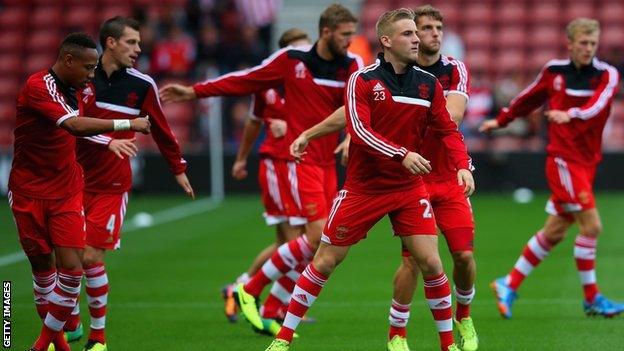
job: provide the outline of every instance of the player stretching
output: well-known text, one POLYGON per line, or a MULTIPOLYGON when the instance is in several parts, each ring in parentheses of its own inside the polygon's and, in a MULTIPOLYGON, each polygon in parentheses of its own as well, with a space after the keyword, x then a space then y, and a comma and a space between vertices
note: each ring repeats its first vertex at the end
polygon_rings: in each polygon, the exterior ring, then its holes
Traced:
POLYGON ((580 231, 575 240, 574 255, 584 293, 583 308, 587 315, 597 314, 609 317, 624 312, 624 304, 614 303, 601 295, 596 281, 595 266, 597 239, 602 229, 602 225, 593 192, 593 184, 596 168, 601 159, 602 133, 611 109, 611 104, 618 85, 618 73, 615 68, 597 59, 595 55, 598 46, 600 30, 598 20, 579 18, 569 23, 566 30, 570 59, 549 61, 534 82, 516 97, 508 108, 504 108, 494 120, 485 121, 479 130, 487 132, 504 127, 515 118, 529 115, 534 110, 548 102, 547 109, 549 142, 547 147, 546 176, 551 193, 546 209, 548 216, 544 225, 529 241, 510 273, 506 276, 495 280, 491 285, 498 300, 498 308, 503 318, 512 318, 511 306, 517 297, 516 292, 523 281, 531 272, 565 236, 568 228, 576 221, 580 231))
POLYGON ((454 343, 452 330, 451 292, 438 252, 435 222, 427 192, 420 174, 430 173, 430 163, 416 152, 425 128, 431 128, 442 142, 457 170, 457 181, 464 187, 465 195, 471 194, 474 187, 468 156, 460 134, 447 109, 442 86, 434 76, 414 66, 417 60, 419 40, 413 10, 398 9, 382 14, 376 25, 378 37, 383 50, 375 64, 357 72, 350 77, 345 97, 348 131, 352 138, 345 185, 335 198, 323 235, 322 242, 311 263, 306 268, 296 284, 282 328, 266 351, 284 351, 289 349, 293 334, 303 316, 319 295, 329 276, 346 256, 350 247, 365 238, 369 229, 384 216, 389 215, 395 233, 414 257, 423 275, 425 294, 438 328, 441 350, 460 350, 454 343))
MULTIPOLYGON (((129 158, 118 158, 114 152, 118 144, 134 138, 134 131, 118 131, 108 134, 79 139, 77 145, 77 156, 85 174, 84 207, 86 226, 86 244, 83 263, 90 317, 90 332, 84 351, 106 351, 105 324, 109 285, 104 262, 106 251, 120 248, 120 234, 132 181, 132 175, 129 158)), ((194 193, 185 173, 186 161, 182 158, 179 146, 168 125, 158 100, 158 91, 153 79, 132 68, 140 50, 139 22, 129 18, 115 17, 104 22, 100 29, 99 37, 103 52, 94 75, 95 98, 85 105, 85 113, 106 120, 123 118, 132 120, 141 115, 148 115, 151 122, 150 130, 155 141, 167 161, 176 181, 189 196, 194 197, 194 193)), ((72 314, 66 329, 80 329, 80 317, 77 308, 72 314)))
MULTIPOLYGON (((444 146, 430 129, 425 135, 421 149, 423 157, 431 161, 432 169, 431 173, 423 176, 430 197, 431 205, 438 226, 444 235, 454 260, 455 295, 458 301, 455 322, 461 336, 460 345, 463 350, 477 350, 478 340, 470 315, 470 304, 474 295, 475 263, 472 255, 474 234, 474 226, 470 203, 463 193, 463 189, 457 185, 456 170, 448 156, 444 146)), ((440 82, 447 98, 446 106, 455 122, 460 123, 466 108, 468 87, 468 71, 462 62, 442 55, 439 53, 442 39, 443 16, 438 10, 428 5, 415 9, 418 36, 420 40, 417 63, 418 67, 436 76, 440 82)), ((419 270, 416 262, 407 249, 403 248, 403 262, 395 274, 393 300, 389 318, 390 324, 389 339, 387 347, 389 351, 400 351, 409 350, 406 337, 406 327, 409 317, 409 311, 416 285, 419 270)), ((303 151, 310 140, 341 129, 346 125, 344 108, 341 108, 320 124, 308 130, 298 137, 292 145, 293 156, 301 159, 303 151)))
POLYGON ((17 110, 13 162, 10 175, 8 197, 17 228, 21 245, 32 267, 35 304, 39 315, 43 322, 41 333, 31 349, 35 351, 47 350, 52 343, 58 351, 70 351, 69 346, 63 337, 62 329, 75 306, 80 289, 82 274, 81 258, 85 243, 83 204, 83 172, 76 160, 76 136, 94 135, 115 130, 131 130, 149 133, 148 118, 105 120, 80 116, 83 98, 92 91, 88 84, 98 63, 96 45, 87 34, 75 33, 67 36, 61 44, 57 60, 51 69, 38 72, 29 77, 17 100, 17 110))
MULTIPOLYGON (((260 158, 258 177, 261 190, 261 197, 265 208, 264 217, 267 225, 276 227, 276 242, 261 251, 247 271, 237 278, 236 283, 247 283, 250 279, 273 254, 278 247, 286 242, 296 239, 301 233, 306 220, 302 216, 292 194, 292 188, 289 180, 288 163, 292 162, 284 136, 287 128, 284 93, 282 88, 274 88, 255 94, 249 118, 245 123, 242 140, 232 170, 232 176, 238 180, 247 178, 247 158, 263 124, 265 125, 266 135, 258 151, 260 158)), ((273 319, 282 319, 298 274, 295 270, 283 276, 273 284, 268 298, 261 308, 264 330, 275 334, 279 328, 279 324, 273 319)), ((310 40, 306 32, 296 27, 284 32, 278 41, 281 49, 287 46, 296 47, 310 45, 310 40)), ((230 321, 235 322, 237 309, 233 294, 235 283, 224 288, 223 294, 225 299, 225 313, 230 321)))
MULTIPOLYGON (((316 124, 343 104, 343 95, 349 76, 361 67, 361 58, 348 53, 347 49, 355 32, 357 20, 349 10, 341 5, 335 4, 326 8, 319 18, 319 39, 311 48, 285 48, 272 55, 260 65, 247 70, 231 73, 217 79, 187 87, 178 85, 167 85, 160 90, 163 101, 185 101, 197 98, 222 95, 247 95, 283 85, 286 96, 285 106, 288 125, 286 136, 286 145, 290 144, 296 136, 316 124)), ((335 133, 311 144, 308 157, 302 164, 289 163, 289 176, 297 204, 306 218, 305 234, 281 246, 254 276, 245 284, 237 285, 237 300, 246 319, 256 328, 262 329, 263 325, 257 307, 257 300, 265 286, 292 270, 302 269, 313 256, 321 240, 321 233, 329 212, 329 208, 337 187, 334 154, 339 135, 335 133)))

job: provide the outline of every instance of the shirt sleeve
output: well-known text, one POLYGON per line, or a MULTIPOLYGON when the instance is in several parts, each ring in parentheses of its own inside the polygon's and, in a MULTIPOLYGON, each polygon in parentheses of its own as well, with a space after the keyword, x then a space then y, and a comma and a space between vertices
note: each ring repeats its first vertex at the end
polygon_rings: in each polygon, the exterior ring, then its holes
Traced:
POLYGON ((44 78, 39 82, 30 80, 28 88, 28 103, 30 107, 49 120, 60 126, 63 122, 69 118, 75 117, 79 115, 79 111, 74 109, 67 104, 62 94, 58 92, 54 79, 44 80, 44 78))
POLYGON ((510 106, 502 109, 496 119, 501 127, 503 127, 507 125, 516 118, 528 116, 532 112, 544 104, 548 98, 548 89, 551 75, 548 71, 548 64, 542 70, 535 80, 527 87, 515 98, 511 101, 510 106))
POLYGON ((262 64, 248 69, 230 73, 215 79, 193 85, 193 88, 198 98, 214 96, 233 96, 247 95, 278 86, 283 84, 285 68, 287 65, 288 56, 287 49, 283 49, 264 60, 262 64))
POLYGON ((377 155, 401 161, 404 159, 407 153, 407 149, 396 144, 390 141, 372 129, 370 122, 370 97, 366 82, 360 76, 358 71, 350 77, 345 94, 345 100, 347 123, 348 130, 353 143, 365 146, 368 150, 377 155))
POLYGON ((598 115, 609 106, 612 101, 617 90, 619 79, 618 71, 613 66, 606 66, 606 69, 602 75, 600 83, 592 96, 583 106, 571 108, 567 111, 571 118, 576 118, 584 120, 590 119, 598 115))
POLYGON ((468 94, 470 81, 469 76, 469 72, 467 68, 463 62, 458 60, 450 60, 450 62, 453 66, 450 85, 449 89, 448 94, 452 93, 462 95, 468 100, 469 96, 468 94))
POLYGON ((254 120, 258 121, 262 121, 264 116, 264 110, 266 106, 265 93, 267 92, 258 93, 254 94, 251 104, 250 109, 249 117, 254 120))
POLYGON ((442 142, 445 146, 448 152, 448 156, 457 169, 463 169, 472 170, 471 160, 467 153, 467 149, 464 143, 462 134, 459 131, 457 125, 452 119, 446 107, 446 99, 444 98, 443 89, 440 83, 437 80, 434 95, 429 113, 430 126, 435 134, 442 142))
POLYGON ((149 89, 141 110, 142 114, 148 114, 151 125, 150 129, 152 137, 156 143, 161 153, 166 160, 172 173, 176 175, 186 172, 187 162, 183 159, 179 144, 171 130, 162 109, 155 85, 154 83, 149 89))

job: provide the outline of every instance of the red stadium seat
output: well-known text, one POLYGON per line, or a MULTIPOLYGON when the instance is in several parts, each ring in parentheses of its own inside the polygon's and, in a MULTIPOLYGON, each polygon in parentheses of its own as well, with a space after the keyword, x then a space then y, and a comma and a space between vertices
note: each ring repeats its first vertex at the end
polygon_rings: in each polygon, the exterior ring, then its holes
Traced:
POLYGON ((17 79, 5 77, 1 77, 0 80, 0 100, 5 101, 10 101, 14 100, 18 93, 19 85, 17 79))
MULTIPOLYGON (((51 67, 55 60, 54 55, 50 55, 32 54, 27 58, 22 72, 26 75, 32 74, 40 70, 45 69, 51 67)), ((54 54, 51 51, 50 54, 54 54)))
POLYGON ((18 79, 21 72, 21 64, 22 64, 20 55, 16 53, 9 51, 4 51, 0 56, 0 75, 4 77, 11 76, 17 76, 18 79))
MULTIPOLYGON (((624 43, 624 25, 619 26, 615 24, 611 24, 613 25, 602 26, 600 38, 600 45, 604 48, 623 47, 624 43)), ((621 19, 624 21, 624 18, 621 19)))
POLYGON ((95 8, 88 6, 82 6, 78 5, 76 6, 72 6, 68 8, 64 16, 63 21, 64 27, 74 31, 78 30, 90 32, 93 28, 99 25, 98 20, 97 14, 95 8))
POLYGON ((47 30, 41 30, 34 32, 28 36, 27 41, 26 47, 28 51, 35 53, 39 53, 52 51, 56 51, 60 42, 59 37, 56 31, 51 29, 47 30))
POLYGON ((163 111, 168 121, 173 124, 181 124, 189 126, 191 122, 195 115, 194 112, 194 108, 192 104, 180 103, 182 104, 167 104, 163 106, 163 111))
POLYGON ((8 123, 6 124, 0 125, 0 148, 7 150, 11 148, 13 143, 13 123, 8 123))
POLYGON ((553 48, 559 48, 565 44, 565 33, 558 26, 549 24, 542 24, 544 25, 532 27, 528 35, 527 40, 528 45, 533 48, 546 48, 544 49, 553 48))
POLYGON ((525 2, 520 1, 518 2, 503 2, 500 4, 496 13, 496 22, 505 25, 511 25, 509 24, 517 25, 524 24, 527 15, 526 12, 525 2))
POLYGON ((527 43, 528 39, 526 32, 523 27, 515 26, 502 27, 502 28, 495 32, 496 35, 494 40, 497 47, 501 48, 505 48, 517 46, 519 44, 523 44, 527 43))
POLYGON ((586 2, 577 1, 569 3, 565 6, 565 14, 563 18, 566 23, 576 18, 582 17, 593 18, 594 14, 594 5, 590 2, 586 2))
POLYGON ((464 25, 467 29, 475 25, 487 25, 493 22, 495 15, 491 4, 484 2, 469 2, 464 5, 461 18, 463 19, 464 25))
POLYGON ((0 28, 10 30, 16 28, 21 28, 26 26, 26 21, 28 14, 28 10, 26 7, 10 6, 0 11, 0 28))
POLYGON ((4 53, 11 52, 18 54, 20 53, 25 44, 24 41, 23 31, 18 29, 14 30, 2 30, 2 34, 0 36, 0 51, 4 53))
POLYGON ((379 3, 367 4, 362 8, 361 21, 363 26, 366 27, 370 26, 374 27, 379 16, 390 8, 386 2, 381 2, 379 3))
POLYGON ((542 69, 547 62, 553 59, 559 59, 564 58, 558 55, 558 51, 554 49, 539 49, 532 52, 529 56, 529 63, 528 65, 531 71, 536 72, 542 69))
POLYGON ((466 27, 462 34, 462 39, 464 40, 466 47, 468 51, 476 49, 485 48, 490 48, 493 44, 492 40, 493 32, 492 28, 490 26, 480 25, 475 25, 466 27))
POLYGON ((605 3, 599 7, 597 15, 597 19, 601 22, 602 25, 614 24, 616 23, 621 24, 624 19, 624 3, 616 1, 612 2, 611 1, 605 3))
POLYGON ((44 7, 36 7, 30 17, 30 28, 44 29, 51 28, 58 29, 62 23, 62 19, 61 8, 58 6, 48 6, 44 7))
POLYGON ((523 51, 510 49, 511 50, 503 50, 499 52, 495 59, 495 63, 494 68, 499 74, 502 73, 506 74, 518 72, 524 72, 528 69, 529 65, 523 51))
POLYGON ((538 1, 532 6, 531 11, 531 15, 526 18, 531 21, 533 25, 548 24, 557 25, 558 19, 561 15, 558 3, 554 2, 544 1, 538 1))
POLYGON ((16 114, 15 105, 15 101, 7 100, 0 100, 0 125, 9 124, 15 119, 15 112, 16 114))
POLYGON ((131 15, 131 9, 127 6, 119 5, 114 6, 106 7, 98 11, 99 15, 99 19, 98 23, 102 23, 106 20, 112 18, 116 16, 127 16, 131 15))
POLYGON ((471 71, 478 71, 489 72, 491 68, 492 59, 489 51, 485 50, 479 50, 476 49, 472 50, 467 50, 466 54, 466 58, 465 60, 468 67, 471 71))

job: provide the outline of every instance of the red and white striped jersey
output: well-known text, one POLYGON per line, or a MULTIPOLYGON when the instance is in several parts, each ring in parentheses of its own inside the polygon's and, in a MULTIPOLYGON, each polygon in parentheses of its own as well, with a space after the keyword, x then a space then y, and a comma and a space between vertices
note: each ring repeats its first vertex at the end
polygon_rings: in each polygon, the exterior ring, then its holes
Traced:
POLYGON ((515 118, 528 116, 532 111, 540 107, 547 102, 549 109, 567 111, 571 118, 570 122, 565 124, 549 123, 548 127, 549 141, 546 150, 549 155, 562 158, 569 161, 596 164, 602 159, 602 133, 611 109, 611 104, 618 87, 619 75, 617 71, 613 66, 594 58, 590 64, 577 69, 570 59, 549 61, 544 67, 534 82, 526 88, 515 98, 511 102, 509 107, 502 109, 497 118, 500 126, 505 126, 515 118))
POLYGON ((66 119, 77 117, 82 96, 72 88, 63 84, 52 70, 42 70, 29 77, 17 100, 17 107, 13 162, 9 180, 9 189, 14 193, 37 199, 58 199, 70 196, 83 189, 83 172, 76 158, 76 138, 60 126, 66 119))
MULTIPOLYGON (((361 57, 351 54, 331 61, 327 61, 318 56, 315 45, 306 47, 288 47, 278 51, 265 60, 261 65, 246 70, 234 72, 212 80, 193 85, 195 92, 198 98, 225 95, 247 95, 280 86, 284 87, 286 100, 285 108, 288 127, 285 139, 286 145, 290 145, 299 134, 320 122, 343 104, 343 94, 350 75, 362 67, 361 57)), ((338 144, 338 133, 333 133, 311 142, 307 149, 308 153, 303 162, 323 166, 335 164, 333 151, 338 144)))
MULTIPOLYGON (((443 55, 437 62, 430 66, 418 66, 422 69, 434 75, 440 83, 444 91, 444 95, 453 94, 460 94, 468 99, 469 79, 469 74, 468 70, 463 62, 443 55)), ((431 162, 432 170, 430 174, 424 176, 427 181, 443 181, 455 179, 457 175, 457 170, 452 161, 449 159, 447 151, 441 140, 435 137, 435 132, 431 131, 426 133, 419 153, 425 158, 431 162)))
MULTIPOLYGON (((124 68, 112 73, 110 78, 99 65, 93 80, 95 93, 84 106, 84 115, 104 119, 131 119, 148 115, 151 125, 151 135, 168 164, 172 173, 177 175, 186 171, 186 162, 182 157, 180 147, 168 124, 159 101, 157 86, 151 77, 133 68, 124 68)), ((85 172, 85 190, 90 192, 103 193, 123 193, 131 189, 132 181, 132 174, 129 158, 121 159, 107 149, 111 139, 132 139, 136 133, 132 131, 118 131, 96 136, 78 139, 77 148, 78 159, 85 172)))
POLYGON ((289 148, 285 140, 285 136, 278 138, 274 137, 269 128, 272 119, 286 120, 284 108, 285 104, 285 100, 278 89, 269 89, 254 95, 251 110, 251 118, 262 121, 265 126, 265 138, 259 148, 258 152, 260 156, 276 159, 282 159, 286 160, 290 159, 289 148))
POLYGON ((392 66, 381 55, 376 63, 352 75, 349 82, 345 98, 348 131, 352 139, 349 152, 345 189, 361 193, 380 193, 390 191, 400 191, 422 184, 422 177, 411 174, 401 163, 408 151, 417 151, 421 145, 425 131, 429 129, 434 137, 439 139, 447 151, 447 155, 456 169, 470 169, 470 161, 462 138, 447 109, 442 86, 434 76, 417 67, 409 68, 405 74, 399 75, 395 74, 392 66))
POLYGON ((275 21, 278 11, 282 4, 282 0, 236 0, 236 7, 243 16, 245 23, 249 25, 262 27, 275 21))

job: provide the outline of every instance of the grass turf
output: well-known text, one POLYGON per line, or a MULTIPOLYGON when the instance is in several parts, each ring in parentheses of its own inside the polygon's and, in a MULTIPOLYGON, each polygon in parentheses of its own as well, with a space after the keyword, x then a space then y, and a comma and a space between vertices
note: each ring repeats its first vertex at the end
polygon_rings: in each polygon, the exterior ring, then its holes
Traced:
MULTIPOLYGON (((107 330, 109 350, 263 350, 272 339, 252 333, 248 323, 229 324, 223 316, 219 288, 245 270, 257 252, 274 240, 272 230, 263 225, 259 200, 255 197, 230 197, 217 209, 171 222, 129 232, 124 235, 122 250, 108 254, 107 266, 111 286, 107 330)), ((475 300, 471 309, 481 342, 480 350, 548 350, 581 349, 620 350, 624 342, 624 316, 610 320, 584 317, 581 306, 581 290, 572 255, 573 237, 568 237, 527 280, 521 289, 512 320, 504 321, 499 317, 488 284, 491 280, 508 272, 527 240, 543 224, 545 196, 539 195, 528 205, 515 204, 507 194, 479 194, 472 199, 477 223, 476 254, 478 269, 475 300)), ((293 343, 293 351, 320 350, 385 350, 387 321, 393 274, 400 261, 400 245, 398 239, 391 237, 389 223, 384 220, 375 227, 366 239, 352 249, 347 259, 333 275, 310 312, 319 323, 300 326, 298 333, 302 336, 293 343)), ((604 194, 597 195, 605 229, 600 239, 597 271, 603 294, 624 301, 624 282, 620 268, 623 263, 624 242, 621 238, 621 230, 624 226, 624 194, 604 194)), ((0 267, 0 279, 12 281, 12 349, 27 350, 41 327, 33 305, 29 266, 26 260, 0 267)), ((436 350, 438 343, 431 315, 423 299, 422 286, 419 282, 408 328, 409 341, 413 350, 436 350)), ((185 203, 184 198, 138 196, 130 200, 128 219, 141 210, 152 213, 185 203)), ((14 227, 8 207, 3 204, 0 210, 0 257, 19 250, 14 227)), ((447 273, 451 271, 446 245, 440 240, 447 273)), ((88 326, 88 309, 83 295, 81 303, 83 322, 88 326)), ((80 351, 86 340, 82 340, 71 349, 80 351)), ((573 227, 567 235, 574 236, 577 230, 573 227)))

